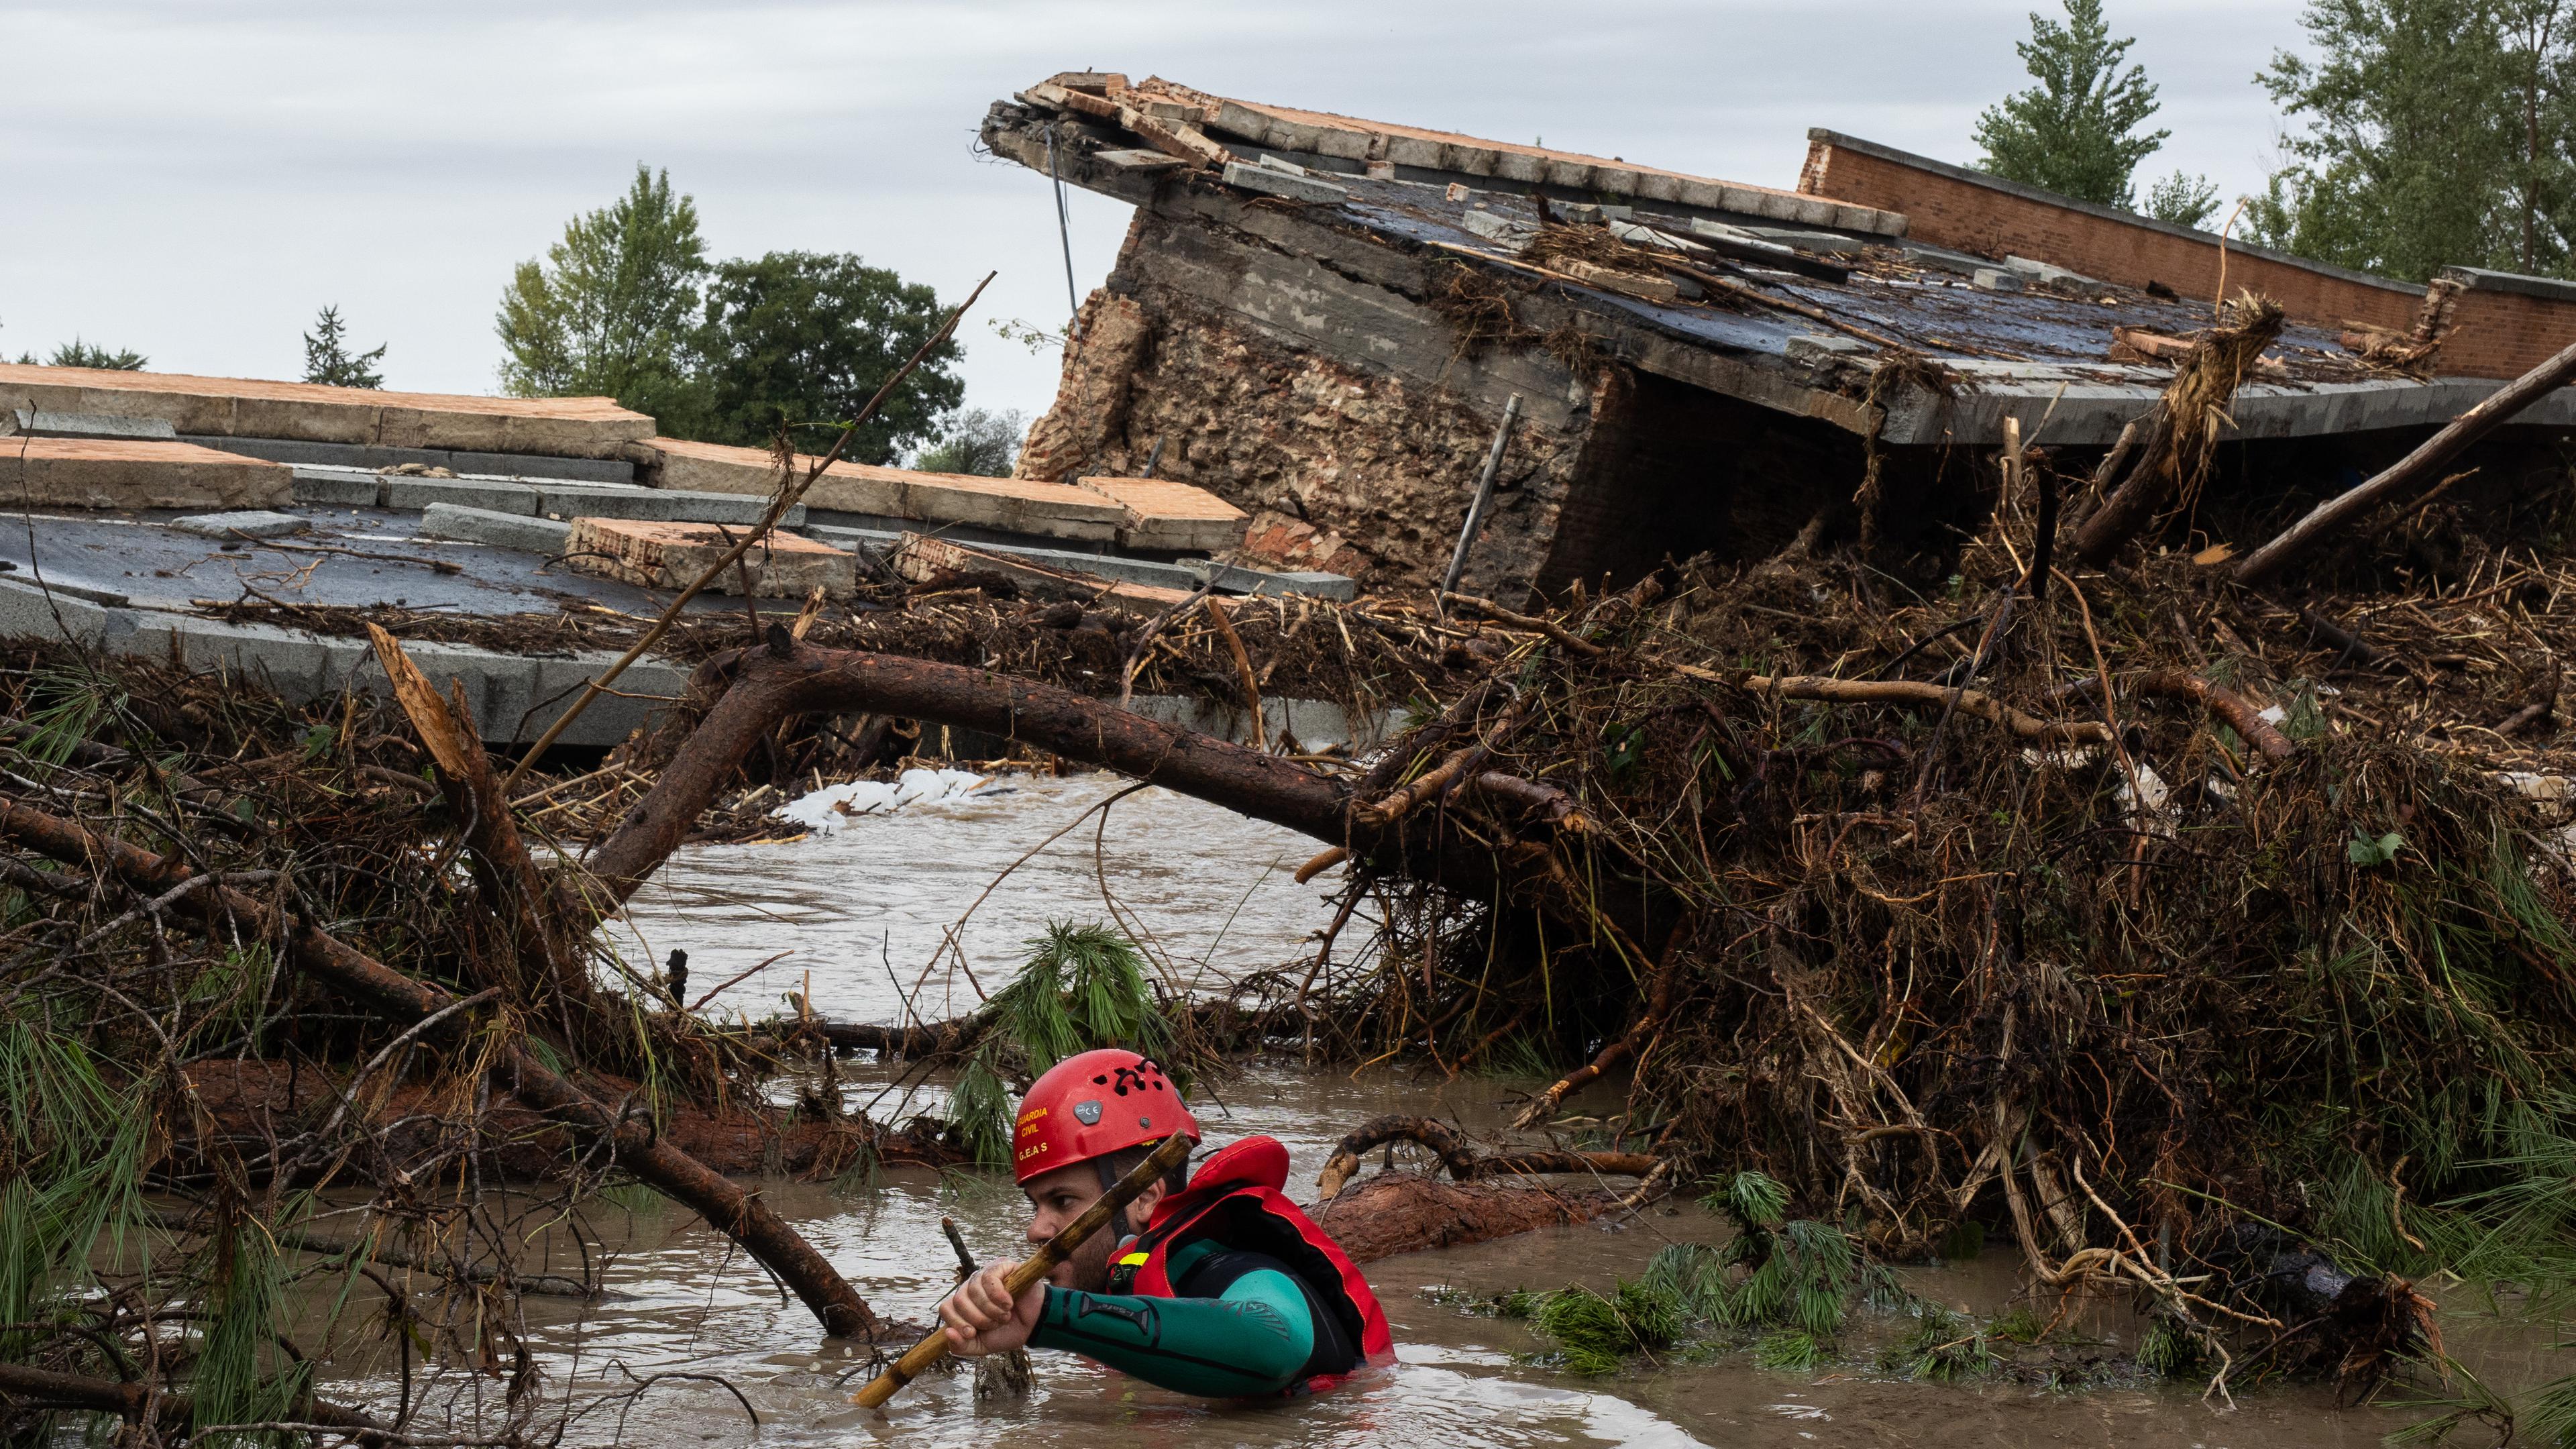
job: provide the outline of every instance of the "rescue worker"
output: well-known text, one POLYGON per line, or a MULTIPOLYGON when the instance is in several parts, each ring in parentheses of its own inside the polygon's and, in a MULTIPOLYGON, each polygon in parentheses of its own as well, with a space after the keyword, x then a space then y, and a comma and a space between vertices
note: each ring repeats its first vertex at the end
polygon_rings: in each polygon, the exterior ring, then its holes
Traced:
MULTIPOLYGON (((1355 1263, 1283 1193, 1289 1154, 1274 1138, 1254 1135, 1210 1156, 1193 1175, 1184 1163, 1140 1193, 1120 1220, 1095 1233, 1046 1279, 1013 1301, 1004 1289, 1005 1265, 986 1266, 963 1282, 938 1310, 954 1353, 972 1358, 1023 1346, 1069 1350, 1170 1390, 1216 1398, 1295 1396, 1329 1389, 1358 1368, 1393 1360, 1391 1333, 1378 1303, 1355 1263)), ((1199 1126, 1159 1067, 1133 1052, 1103 1048, 1068 1058, 1039 1077, 1023 1100, 1014 1133, 1015 1176, 1034 1209, 1027 1239, 1038 1245, 1083 1213, 1169 1134, 1200 1142, 1199 1126)))

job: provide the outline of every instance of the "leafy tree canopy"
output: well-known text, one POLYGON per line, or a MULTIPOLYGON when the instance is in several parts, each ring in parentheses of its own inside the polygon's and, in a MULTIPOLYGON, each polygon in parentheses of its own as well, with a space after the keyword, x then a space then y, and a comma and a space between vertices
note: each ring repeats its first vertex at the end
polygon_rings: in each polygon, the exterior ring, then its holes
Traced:
POLYGON ((1980 114, 1974 138, 1986 153, 1979 167, 2004 178, 2078 199, 2126 208, 2132 206, 2132 177, 2137 165, 2171 135, 2166 129, 2137 135, 2137 128, 2158 110, 2157 91, 2139 65, 2121 66, 2134 38, 2110 39, 2099 0, 2065 0, 2066 24, 2031 13, 2032 38, 2015 46, 2036 84, 1980 114))
POLYGON ((2218 208, 2218 189, 2204 177, 2189 175, 2178 169, 2169 176, 2152 183, 2139 208, 2143 214, 2168 223, 2190 227, 2201 227, 2209 221, 2218 208))
POLYGON ((2284 140, 2290 160, 2249 210, 2250 235, 2261 242, 2322 260, 2410 280, 2425 280, 2446 265, 2481 265, 2567 275, 2571 234, 2576 234, 2576 190, 2570 184, 2576 129, 2570 0, 2311 0, 2302 20, 2317 58, 2280 53, 2257 79, 2305 130, 2284 140))
POLYGON ((922 451, 910 466, 923 471, 999 477, 1007 477, 1011 473, 1028 426, 1027 415, 1017 408, 995 412, 980 408, 966 408, 953 415, 941 431, 937 441, 922 451))
POLYGON ((365 389, 382 389, 384 376, 377 368, 388 348, 384 343, 365 353, 350 353, 345 338, 345 323, 333 305, 325 305, 318 314, 316 331, 303 335, 306 358, 304 382, 324 385, 365 389))
MULTIPOLYGON (((719 264, 709 285, 694 347, 699 411, 684 420, 694 438, 755 446, 772 442, 781 426, 817 429, 800 444, 855 417, 872 394, 938 327, 944 314, 931 287, 905 283, 890 269, 869 266, 853 253, 778 252, 719 264)), ((909 444, 932 437, 939 419, 962 401, 963 384, 951 370, 962 351, 952 338, 933 351, 852 443, 845 455, 869 463, 888 463, 909 444)))
MULTIPOLYGON (((627 193, 612 205, 575 217, 544 258, 520 264, 503 294, 496 327, 506 349, 500 375, 507 391, 524 396, 607 396, 654 417, 665 436, 768 447, 782 426, 800 430, 799 446, 818 447, 828 429, 855 417, 867 399, 935 329, 944 314, 933 292, 850 254, 782 252, 710 265, 692 197, 673 192, 667 174, 639 165, 627 193)), ((962 399, 963 385, 952 370, 962 351, 953 339, 927 357, 845 453, 854 460, 881 463, 940 435, 940 420, 962 399)))

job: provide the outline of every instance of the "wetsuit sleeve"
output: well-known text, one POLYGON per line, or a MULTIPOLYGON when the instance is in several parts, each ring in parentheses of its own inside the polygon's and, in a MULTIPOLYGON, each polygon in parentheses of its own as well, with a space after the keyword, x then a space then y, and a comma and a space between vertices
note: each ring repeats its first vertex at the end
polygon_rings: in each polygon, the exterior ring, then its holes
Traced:
POLYGON ((1167 1389, 1208 1397, 1248 1397, 1277 1393, 1297 1380, 1315 1349, 1313 1322, 1305 1296, 1285 1273, 1266 1269, 1240 1275, 1216 1299, 1094 1294, 1048 1286, 1039 1322, 1029 1341, 1032 1347, 1070 1350, 1167 1389))

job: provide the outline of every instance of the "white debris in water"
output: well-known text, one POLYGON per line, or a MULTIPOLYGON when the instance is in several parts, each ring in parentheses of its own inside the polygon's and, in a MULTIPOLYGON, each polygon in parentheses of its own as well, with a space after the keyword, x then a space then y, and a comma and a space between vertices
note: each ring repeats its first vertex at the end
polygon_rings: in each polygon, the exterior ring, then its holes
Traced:
POLYGON ((774 810, 771 817, 792 822, 820 835, 833 833, 868 815, 893 813, 909 806, 940 803, 962 798, 983 788, 987 778, 959 770, 916 768, 905 771, 893 782, 861 781, 822 787, 774 810))

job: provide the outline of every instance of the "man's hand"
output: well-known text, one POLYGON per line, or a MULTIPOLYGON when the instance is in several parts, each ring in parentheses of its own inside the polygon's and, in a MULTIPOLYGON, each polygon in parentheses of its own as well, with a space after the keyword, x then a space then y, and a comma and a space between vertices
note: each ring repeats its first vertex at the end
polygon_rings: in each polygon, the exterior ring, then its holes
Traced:
POLYGON ((982 1268, 959 1286, 937 1309, 952 1352, 961 1357, 983 1356, 1025 1346, 1044 1306, 1045 1282, 1033 1283, 1014 1303, 1006 1289, 1007 1266, 998 1264, 982 1268))

